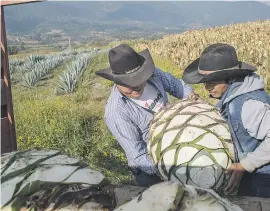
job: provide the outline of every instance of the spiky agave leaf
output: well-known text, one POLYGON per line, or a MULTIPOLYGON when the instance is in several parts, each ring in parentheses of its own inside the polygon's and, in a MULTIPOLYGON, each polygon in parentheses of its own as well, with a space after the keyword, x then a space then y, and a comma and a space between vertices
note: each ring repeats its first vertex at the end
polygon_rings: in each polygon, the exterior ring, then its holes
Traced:
POLYGON ((26 72, 27 71, 31 71, 34 67, 36 63, 32 62, 33 61, 30 61, 26 62, 23 66, 26 72))
POLYGON ((22 66, 24 63, 24 61, 19 59, 13 59, 9 60, 9 65, 20 66, 22 66))
POLYGON ((57 84, 56 90, 56 94, 64 94, 73 92, 76 86, 76 77, 74 77, 73 73, 67 72, 66 72, 61 75, 59 75, 59 80, 57 84))
POLYGON ((49 74, 56 68, 63 63, 64 60, 69 59, 69 57, 64 58, 64 57, 59 54, 53 54, 55 55, 42 56, 42 57, 37 55, 37 56, 30 55, 28 59, 28 63, 26 63, 24 67, 27 71, 27 72, 23 77, 25 81, 24 86, 28 87, 32 87, 35 86, 38 81, 42 79, 47 75, 49 74))
POLYGON ((40 79, 39 72, 30 72, 26 73, 22 75, 23 81, 22 86, 29 88, 31 88, 35 86, 40 79))
POLYGON ((63 73, 63 74, 59 76, 59 81, 58 81, 55 93, 58 94, 64 94, 74 92, 75 89, 77 85, 77 83, 80 79, 84 71, 88 64, 89 58, 89 54, 81 54, 83 55, 79 55, 77 60, 72 62, 72 64, 71 66, 67 66, 67 71, 63 73))
POLYGON ((17 71, 17 67, 14 65, 9 65, 9 71, 11 75, 15 73, 17 71))
POLYGON ((27 57, 29 58, 27 58, 30 63, 36 63, 46 58, 46 56, 42 55, 32 55, 32 54, 27 57))
POLYGON ((22 60, 16 59, 12 59, 14 60, 9 60, 9 71, 11 75, 11 78, 13 74, 19 70, 20 70, 20 68, 24 63, 24 61, 22 60))

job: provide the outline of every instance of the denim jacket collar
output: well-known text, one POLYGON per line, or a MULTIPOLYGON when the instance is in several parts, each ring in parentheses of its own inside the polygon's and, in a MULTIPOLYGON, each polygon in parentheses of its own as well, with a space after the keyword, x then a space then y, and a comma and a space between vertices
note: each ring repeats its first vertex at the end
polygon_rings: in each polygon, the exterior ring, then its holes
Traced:
POLYGON ((242 83, 240 82, 236 82, 228 86, 227 90, 226 91, 223 95, 219 102, 216 104, 216 108, 220 111, 222 111, 224 108, 225 104, 230 102, 233 99, 228 99, 232 94, 236 92, 239 87, 240 87, 242 83))

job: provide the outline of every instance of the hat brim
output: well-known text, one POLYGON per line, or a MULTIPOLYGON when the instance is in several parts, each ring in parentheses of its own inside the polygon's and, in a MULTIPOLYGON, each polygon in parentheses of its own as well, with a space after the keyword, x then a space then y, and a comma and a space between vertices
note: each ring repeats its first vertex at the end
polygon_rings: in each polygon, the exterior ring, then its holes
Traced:
POLYGON ((239 62, 241 67, 240 69, 220 70, 213 73, 207 75, 201 74, 200 74, 198 70, 199 62, 200 58, 198 58, 189 65, 184 71, 182 78, 183 79, 185 83, 192 84, 196 84, 214 81, 219 81, 228 79, 233 77, 234 78, 242 77, 247 75, 257 70, 255 67, 244 62, 239 62))
POLYGON ((150 53, 148 49, 145 49, 144 51, 137 53, 145 59, 140 69, 139 69, 135 72, 128 74, 113 74, 111 68, 102 69, 96 72, 96 75, 98 75, 106 79, 113 81, 117 84, 126 86, 135 87, 140 85, 147 81, 153 74, 155 69, 155 66, 152 58, 150 53))

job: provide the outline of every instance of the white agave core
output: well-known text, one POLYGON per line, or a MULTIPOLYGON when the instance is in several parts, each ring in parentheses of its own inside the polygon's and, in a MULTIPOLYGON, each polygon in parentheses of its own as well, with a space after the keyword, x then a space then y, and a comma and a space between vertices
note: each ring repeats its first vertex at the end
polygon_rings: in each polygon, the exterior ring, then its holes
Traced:
POLYGON ((171 145, 172 143, 179 131, 175 130, 171 130, 173 131, 170 131, 164 134, 164 135, 161 141, 161 149, 162 151, 171 145))
POLYGON ((167 129, 170 129, 178 126, 182 126, 191 116, 192 115, 178 115, 176 116, 171 120, 169 125, 168 125, 167 129))
POLYGON ((187 126, 183 131, 182 135, 181 136, 178 141, 178 143, 190 142, 194 140, 205 133, 205 130, 195 127, 187 126))
POLYGON ((150 156, 157 167, 162 177, 166 180, 177 180, 183 183, 189 184, 204 188, 220 188, 214 185, 220 185, 223 183, 218 182, 219 178, 225 178, 223 172, 231 165, 234 152, 233 145, 231 142, 231 136, 227 125, 218 111, 212 106, 206 103, 197 103, 186 100, 182 100, 175 105, 156 114, 150 129, 150 139, 148 143, 148 149, 150 156), (213 181, 214 186, 208 187, 209 183, 204 186, 203 182, 207 178, 202 178, 204 175, 209 177, 209 181, 213 181), (192 172, 196 172, 196 175, 192 175, 192 172), (189 181, 191 177, 192 182, 189 181))

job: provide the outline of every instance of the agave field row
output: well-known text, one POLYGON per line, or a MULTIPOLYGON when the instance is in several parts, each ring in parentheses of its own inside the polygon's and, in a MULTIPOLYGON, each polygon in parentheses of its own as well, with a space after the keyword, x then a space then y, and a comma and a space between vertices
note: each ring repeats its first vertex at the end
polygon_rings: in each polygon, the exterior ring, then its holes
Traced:
MULTIPOLYGON (((64 87, 63 81, 67 81, 66 84, 69 84, 69 92, 74 90, 76 82, 81 74, 83 69, 87 66, 88 62, 88 58, 90 55, 96 55, 97 53, 96 51, 85 50, 83 51, 64 51, 63 52, 46 55, 32 55, 28 56, 25 60, 14 59, 9 61, 9 68, 12 80, 14 80, 15 76, 16 75, 22 78, 22 86, 29 88, 35 87, 39 81, 44 79, 47 76, 53 72, 56 68, 72 59, 76 59, 75 60, 71 67, 68 67, 68 73, 64 73, 63 76, 60 76, 60 81, 58 85, 59 89, 56 90, 60 90, 64 87), (70 80, 69 82, 66 80, 70 80)), ((98 53, 101 53, 105 50, 100 50, 98 53)), ((61 90, 57 93, 62 93, 61 90)), ((66 88, 62 89, 66 91, 66 88)))
POLYGON ((36 86, 36 82, 40 80, 43 76, 48 74, 49 73, 64 62, 74 58, 79 55, 83 53, 92 52, 88 50, 78 50, 76 51, 63 51, 59 53, 55 53, 47 55, 32 55, 28 56, 25 60, 21 59, 17 59, 9 60, 9 70, 11 75, 11 79, 14 79, 14 75, 17 74, 23 75, 22 76, 25 82, 24 85, 28 87, 36 86))
POLYGON ((192 61, 199 57, 203 49, 209 45, 215 43, 227 43, 235 47, 237 51, 239 59, 240 60, 244 61, 256 66, 258 69, 259 74, 263 76, 267 85, 270 89, 270 19, 265 21, 249 22, 250 23, 228 25, 228 26, 217 27, 201 30, 197 30, 187 31, 181 34, 164 36, 162 39, 151 41, 141 41, 136 44, 136 48, 140 50, 147 48, 153 53, 172 61, 182 70, 192 61))
POLYGON ((22 75, 23 81, 23 86, 28 87, 34 87, 37 83, 39 81, 45 76, 49 74, 56 68, 62 64, 63 62, 72 58, 71 56, 50 56, 43 60, 33 60, 25 65, 26 67, 27 72, 22 75))
POLYGON ((11 74, 13 74, 17 72, 21 72, 24 73, 31 70, 36 63, 53 58, 54 57, 70 57, 72 58, 78 54, 90 52, 88 49, 88 51, 84 50, 85 51, 63 51, 59 53, 55 53, 47 55, 31 55, 29 56, 25 59, 15 59, 9 60, 9 70, 11 74))

